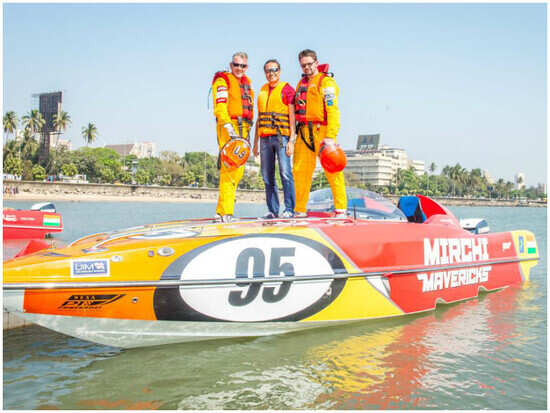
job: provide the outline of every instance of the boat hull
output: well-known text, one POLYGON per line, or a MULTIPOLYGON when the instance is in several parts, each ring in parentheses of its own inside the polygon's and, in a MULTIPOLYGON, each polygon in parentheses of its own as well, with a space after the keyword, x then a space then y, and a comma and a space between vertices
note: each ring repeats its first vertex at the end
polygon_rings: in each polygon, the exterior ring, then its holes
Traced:
POLYGON ((63 230, 63 225, 61 215, 54 212, 48 212, 36 210, 25 210, 3 209, 3 239, 32 239, 45 238, 46 234, 60 232, 63 230))
POLYGON ((4 263, 4 307, 28 320, 60 332, 103 344, 120 347, 136 347, 221 338, 270 335, 365 320, 399 316, 433 310, 438 304, 458 302, 476 297, 480 291, 494 291, 525 282, 538 259, 538 248, 533 234, 527 231, 474 235, 462 229, 452 220, 425 223, 387 222, 348 219, 334 220, 320 218, 268 223, 260 221, 219 224, 185 221, 136 228, 109 234, 97 234, 78 241, 65 248, 37 253, 4 263))

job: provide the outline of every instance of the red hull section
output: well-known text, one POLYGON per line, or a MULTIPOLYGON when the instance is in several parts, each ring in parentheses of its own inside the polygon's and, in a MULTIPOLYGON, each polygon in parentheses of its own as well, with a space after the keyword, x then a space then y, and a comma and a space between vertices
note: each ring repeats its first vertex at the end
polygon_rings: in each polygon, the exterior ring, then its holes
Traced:
POLYGON ((63 229, 62 219, 60 214, 54 212, 50 212, 30 210, 3 209, 3 239, 19 239, 44 238, 46 234, 50 233, 61 232, 63 229))
POLYGON ((449 221, 448 225, 407 223, 372 222, 367 225, 359 225, 352 231, 342 226, 327 226, 322 229, 362 272, 383 272, 389 282, 390 298, 404 313, 414 313, 434 308, 438 302, 450 303, 478 296, 479 288, 489 291, 524 282, 520 267, 516 259, 517 253, 511 233, 501 233, 482 235, 473 235, 454 225, 449 221))

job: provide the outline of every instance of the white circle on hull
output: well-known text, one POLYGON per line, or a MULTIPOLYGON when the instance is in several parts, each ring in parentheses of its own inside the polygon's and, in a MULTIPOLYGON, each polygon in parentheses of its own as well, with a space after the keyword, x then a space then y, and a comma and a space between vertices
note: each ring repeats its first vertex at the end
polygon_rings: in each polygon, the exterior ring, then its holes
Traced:
MULTIPOLYGON (((203 251, 188 262, 181 275, 181 279, 196 279, 201 280, 264 277, 270 277, 284 281, 285 275, 301 276, 310 275, 333 274, 334 270, 328 260, 316 249, 305 243, 285 238, 279 238, 275 236, 237 238, 216 245, 203 251)), ((197 312, 214 318, 232 321, 257 321, 272 320, 288 316, 305 309, 318 301, 328 292, 332 279, 312 282, 265 283, 217 286, 208 288, 181 288, 180 293, 184 301, 197 312)))

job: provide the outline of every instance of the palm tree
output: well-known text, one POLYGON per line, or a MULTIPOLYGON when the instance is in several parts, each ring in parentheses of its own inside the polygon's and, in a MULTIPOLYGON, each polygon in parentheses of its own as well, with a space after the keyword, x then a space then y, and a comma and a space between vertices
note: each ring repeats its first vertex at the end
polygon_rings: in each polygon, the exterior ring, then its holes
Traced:
POLYGON ((4 132, 9 138, 9 134, 14 134, 17 129, 18 123, 18 119, 15 112, 13 111, 9 111, 4 115, 3 120, 3 124, 4 132))
POLYGON ((433 162, 432 162, 429 167, 429 171, 433 174, 437 167, 435 163, 433 162))
POLYGON ((28 114, 23 116, 22 118, 25 129, 28 129, 29 133, 34 136, 34 134, 40 131, 45 124, 45 120, 42 115, 38 110, 34 109, 29 112, 28 114))
POLYGON ((20 146, 20 150, 23 155, 23 159, 30 160, 35 156, 37 150, 39 145, 34 136, 30 128, 25 128, 23 135, 23 139, 20 146))
POLYGON ((3 155, 4 159, 5 159, 10 156, 16 157, 18 152, 19 150, 20 152, 20 143, 15 140, 10 140, 12 141, 7 141, 3 148, 3 155))
POLYGON ((53 125, 56 131, 60 133, 64 132, 67 128, 72 122, 70 117, 67 112, 63 111, 61 111, 54 115, 53 121, 53 125))
POLYGON ((87 145, 92 143, 96 140, 98 133, 97 127, 93 123, 89 123, 86 127, 82 127, 82 131, 81 132, 84 139, 87 145))

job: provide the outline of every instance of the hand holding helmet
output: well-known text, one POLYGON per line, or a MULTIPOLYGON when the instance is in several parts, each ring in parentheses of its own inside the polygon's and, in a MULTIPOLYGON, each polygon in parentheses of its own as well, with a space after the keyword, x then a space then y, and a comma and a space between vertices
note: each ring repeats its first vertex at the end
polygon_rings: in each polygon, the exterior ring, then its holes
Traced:
POLYGON ((227 123, 223 125, 231 139, 239 138, 239 136, 236 132, 232 124, 228 122, 229 123, 227 123))
POLYGON ((347 161, 344 151, 341 148, 332 138, 325 138, 321 143, 319 152, 319 156, 322 167, 323 166, 324 170, 330 173, 340 172, 345 168, 347 161))
POLYGON ((220 162, 229 170, 233 170, 238 168, 245 164, 249 157, 251 151, 250 146, 248 141, 244 139, 236 137, 236 138, 229 140, 222 148, 220 152, 220 162))

